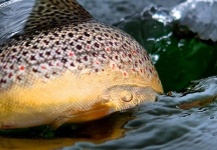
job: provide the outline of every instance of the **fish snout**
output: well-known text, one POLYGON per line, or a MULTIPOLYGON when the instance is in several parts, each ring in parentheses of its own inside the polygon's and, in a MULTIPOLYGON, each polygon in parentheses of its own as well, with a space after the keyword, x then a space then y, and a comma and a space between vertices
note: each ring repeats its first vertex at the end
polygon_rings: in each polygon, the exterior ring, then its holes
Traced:
POLYGON ((157 92, 151 88, 149 87, 143 87, 127 85, 122 85, 120 86, 114 86, 108 89, 104 92, 103 97, 102 99, 106 100, 108 105, 116 111, 120 111, 134 107, 146 101, 155 101, 157 94, 157 92))

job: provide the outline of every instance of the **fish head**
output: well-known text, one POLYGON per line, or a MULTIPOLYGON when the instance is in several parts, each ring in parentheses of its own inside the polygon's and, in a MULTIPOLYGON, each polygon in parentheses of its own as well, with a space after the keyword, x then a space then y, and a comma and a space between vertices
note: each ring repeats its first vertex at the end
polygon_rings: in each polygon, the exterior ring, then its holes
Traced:
POLYGON ((143 87, 134 85, 122 85, 118 86, 114 86, 110 88, 107 89, 102 96, 103 101, 107 101, 107 105, 109 105, 110 109, 111 110, 115 112, 117 111, 121 111, 132 108, 144 102, 150 101, 150 102, 155 100, 157 95, 158 95, 158 92, 157 92, 150 87, 146 86, 147 87, 143 87))

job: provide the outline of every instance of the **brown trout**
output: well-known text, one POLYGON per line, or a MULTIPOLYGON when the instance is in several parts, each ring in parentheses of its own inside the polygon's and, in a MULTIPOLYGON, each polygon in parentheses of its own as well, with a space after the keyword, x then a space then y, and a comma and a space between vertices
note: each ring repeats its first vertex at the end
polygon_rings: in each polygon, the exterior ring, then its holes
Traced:
POLYGON ((7 41, 0 46, 0 129, 4 129, 23 128, 49 124, 56 128, 65 123, 73 123, 89 121, 101 118, 113 112, 125 110, 136 106, 146 101, 154 101, 157 94, 163 92, 162 86, 154 66, 146 51, 131 37, 117 28, 105 25, 96 20, 81 6, 74 0, 36 0, 35 5, 29 17, 25 27, 26 33, 15 37, 7 41))

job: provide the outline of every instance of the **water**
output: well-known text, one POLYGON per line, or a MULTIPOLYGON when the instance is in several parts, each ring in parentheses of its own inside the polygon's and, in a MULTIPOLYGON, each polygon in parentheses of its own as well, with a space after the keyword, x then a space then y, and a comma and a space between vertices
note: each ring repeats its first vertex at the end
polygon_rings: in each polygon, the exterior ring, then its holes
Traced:
POLYGON ((215 14, 217 13, 217 3, 213 0, 188 0, 188 1, 182 4, 177 7, 175 7, 172 11, 173 16, 177 19, 179 19, 180 25, 186 25, 194 32, 198 33, 198 34, 202 40, 203 39, 208 40, 209 39, 213 41, 217 41, 217 18, 215 14))
MULTIPOLYGON (((202 41, 193 34, 182 35, 177 36, 174 32, 174 28, 172 24, 173 20, 170 15, 170 11, 184 0, 169 0, 165 1, 157 0, 153 1, 149 0, 141 0, 135 1, 123 0, 111 1, 107 0, 103 1, 92 1, 79 0, 98 20, 110 24, 114 24, 131 34, 149 51, 156 64, 160 69, 161 78, 165 79, 164 86, 167 84, 173 90, 179 86, 183 93, 170 92, 166 95, 159 96, 157 102, 143 104, 131 110, 115 113, 103 119, 83 124, 69 125, 62 127, 55 132, 46 127, 40 127, 20 130, 4 131, 0 131, 0 149, 4 149, 8 150, 15 149, 36 149, 40 150, 61 149, 65 150, 90 149, 128 149, 163 150, 174 149, 181 150, 204 149, 216 150, 217 130, 217 104, 215 100, 217 93, 217 77, 213 77, 190 84, 189 81, 200 78, 203 73, 215 69, 216 55, 212 49, 216 50, 216 44, 212 42, 202 41), (173 67, 178 58, 180 64, 189 64, 183 68, 193 66, 188 70, 183 73, 182 66, 177 67, 173 67), (191 52, 181 53, 177 58, 172 50, 176 51, 185 51, 187 46, 191 52), (181 72, 182 77, 172 82, 168 81, 181 72), (162 58, 166 60, 170 59, 169 67, 163 64, 162 58), (188 76, 191 72, 196 72, 197 76, 188 76), (186 59, 179 59, 181 56, 189 54, 186 59), (202 58, 205 60, 204 67, 200 64, 202 58), (197 66, 198 64, 203 71, 197 72, 197 66), (183 78, 184 85, 179 85, 183 78), (152 6, 163 6, 159 7, 152 8, 152 6), (194 57, 197 52, 201 52, 195 57, 194 57), (185 90, 184 88, 188 84, 189 86, 185 90), (163 78, 169 76, 171 78, 163 78), (171 57, 168 56, 172 53, 171 57)), ((21 32, 26 19, 33 5, 33 0, 24 1, 22 0, 15 0, 10 3, 2 3, 6 0, 0 0, 0 39, 3 41, 15 34, 21 32), (2 4, 8 4, 3 6, 2 4)), ((204 77, 211 75, 204 73, 204 77)), ((216 75, 214 70, 212 75, 216 75)))

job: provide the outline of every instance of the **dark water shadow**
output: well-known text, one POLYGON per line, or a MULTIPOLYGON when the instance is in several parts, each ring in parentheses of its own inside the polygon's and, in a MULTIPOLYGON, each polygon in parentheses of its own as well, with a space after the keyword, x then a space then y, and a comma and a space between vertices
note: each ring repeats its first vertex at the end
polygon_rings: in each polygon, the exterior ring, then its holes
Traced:
POLYGON ((70 146, 77 142, 82 142, 82 141, 95 143, 95 144, 104 142, 109 140, 113 140, 124 136, 125 131, 127 130, 124 126, 129 120, 133 118, 132 111, 126 111, 128 112, 115 113, 102 119, 82 124, 71 124, 65 125, 61 127, 55 131, 46 126, 24 129, 8 130, 4 130, 0 131, 0 149, 10 150, 13 149, 38 149, 42 150, 55 149, 61 148, 65 146, 70 146))

